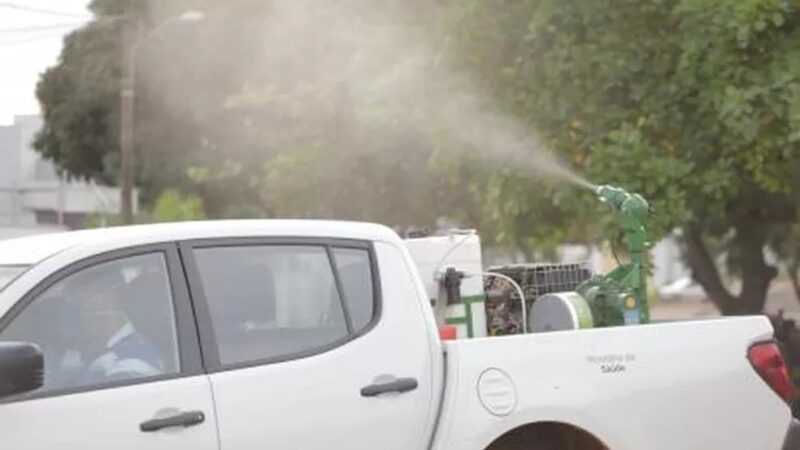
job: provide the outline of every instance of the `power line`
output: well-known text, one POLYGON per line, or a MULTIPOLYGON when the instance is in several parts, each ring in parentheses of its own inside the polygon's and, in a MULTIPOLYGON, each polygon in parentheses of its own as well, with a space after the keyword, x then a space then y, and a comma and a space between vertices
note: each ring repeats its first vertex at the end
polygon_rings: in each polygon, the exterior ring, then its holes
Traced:
POLYGON ((34 26, 23 27, 9 28, 4 28, 0 29, 0 33, 6 33, 10 34, 21 33, 34 32, 54 30, 56 29, 72 27, 77 27, 85 24, 85 22, 74 22, 72 23, 61 23, 48 25, 34 26))
POLYGON ((4 8, 49 15, 55 16, 66 17, 81 18, 86 19, 91 18, 84 14, 78 14, 61 11, 59 11, 43 8, 32 7, 9 2, 0 2, 0 8, 4 8))
POLYGON ((6 46, 22 44, 53 38, 61 38, 63 35, 63 33, 48 33, 48 34, 31 37, 23 38, 12 40, 0 40, 0 46, 6 46))

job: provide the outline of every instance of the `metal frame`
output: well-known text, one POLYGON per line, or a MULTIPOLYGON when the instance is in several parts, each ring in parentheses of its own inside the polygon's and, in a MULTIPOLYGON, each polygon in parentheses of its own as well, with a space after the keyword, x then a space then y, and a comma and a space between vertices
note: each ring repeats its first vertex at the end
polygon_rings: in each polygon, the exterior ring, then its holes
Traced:
POLYGON ((241 238, 210 238, 179 242, 179 248, 188 283, 190 295, 194 306, 204 367, 207 373, 212 373, 284 362, 318 355, 344 345, 362 336, 372 330, 380 320, 382 313, 382 300, 376 252, 372 243, 368 241, 332 238, 288 237, 245 237, 241 238), (330 343, 313 348, 275 357, 229 364, 223 364, 220 358, 208 302, 202 287, 202 282, 193 253, 195 249, 230 247, 247 247, 250 246, 317 246, 326 250, 343 306, 343 313, 348 323, 348 334, 343 338, 330 343), (333 254, 335 248, 368 250, 373 288, 373 317, 369 324, 360 330, 353 330, 351 318, 333 254))
POLYGON ((169 279, 172 298, 180 365, 178 372, 150 377, 40 392, 36 391, 0 400, 0 404, 52 397, 161 381, 204 374, 196 326, 196 324, 188 288, 179 256, 177 243, 163 243, 126 248, 94 255, 71 264, 51 274, 22 297, 0 320, 0 334, 29 305, 45 291, 65 278, 81 271, 97 265, 131 257, 160 253, 163 255, 169 279))

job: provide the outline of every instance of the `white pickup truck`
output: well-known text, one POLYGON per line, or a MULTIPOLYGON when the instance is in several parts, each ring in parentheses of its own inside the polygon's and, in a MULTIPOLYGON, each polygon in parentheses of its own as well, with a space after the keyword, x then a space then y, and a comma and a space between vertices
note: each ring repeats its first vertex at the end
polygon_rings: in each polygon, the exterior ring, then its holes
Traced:
POLYGON ((788 385, 769 322, 762 316, 451 341, 442 342, 420 278, 403 241, 391 230, 380 225, 317 221, 236 221, 142 226, 47 235, 0 242, 0 449, 121 450, 379 449, 418 450, 776 450, 794 448, 790 410, 783 398, 788 385))

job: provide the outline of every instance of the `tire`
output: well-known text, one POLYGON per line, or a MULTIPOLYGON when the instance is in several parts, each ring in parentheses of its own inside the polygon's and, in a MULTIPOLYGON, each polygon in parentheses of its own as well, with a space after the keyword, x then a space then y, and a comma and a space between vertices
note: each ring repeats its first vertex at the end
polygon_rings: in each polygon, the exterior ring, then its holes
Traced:
POLYGON ((521 432, 508 434, 497 441, 491 446, 489 450, 567 450, 568 448, 563 436, 558 429, 551 427, 539 427, 532 429, 528 429, 521 432))

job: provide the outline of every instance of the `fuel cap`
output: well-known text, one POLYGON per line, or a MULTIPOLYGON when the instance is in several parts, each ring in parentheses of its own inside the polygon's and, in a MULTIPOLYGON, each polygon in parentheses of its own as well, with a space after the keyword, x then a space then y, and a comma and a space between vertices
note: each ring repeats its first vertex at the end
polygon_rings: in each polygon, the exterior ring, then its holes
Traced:
POLYGON ((505 416, 513 412, 516 406, 517 397, 515 387, 511 379, 506 373, 499 369, 495 368, 490 368, 483 372, 479 378, 477 387, 479 399, 484 408, 491 414, 497 416, 505 416))

